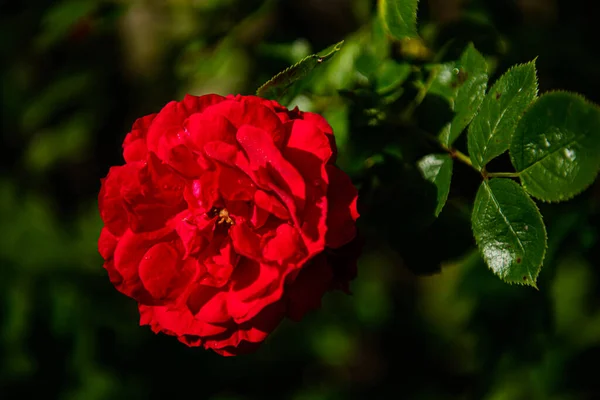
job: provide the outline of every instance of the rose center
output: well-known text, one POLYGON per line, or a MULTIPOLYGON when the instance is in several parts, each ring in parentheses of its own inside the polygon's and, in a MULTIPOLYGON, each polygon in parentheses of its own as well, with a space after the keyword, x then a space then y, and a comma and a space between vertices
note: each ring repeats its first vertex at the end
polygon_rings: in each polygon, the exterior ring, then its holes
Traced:
POLYGON ((234 225, 235 223, 233 219, 231 217, 227 209, 225 208, 220 209, 214 208, 215 209, 211 210, 211 214, 216 215, 218 218, 217 224, 220 225, 226 224, 229 225, 234 225))

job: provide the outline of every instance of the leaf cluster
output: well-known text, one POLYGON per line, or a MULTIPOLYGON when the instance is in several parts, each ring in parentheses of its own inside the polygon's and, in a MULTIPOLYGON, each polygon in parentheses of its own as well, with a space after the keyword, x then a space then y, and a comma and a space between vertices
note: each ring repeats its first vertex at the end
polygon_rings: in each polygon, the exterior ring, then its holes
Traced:
MULTIPOLYGON (((577 94, 559 91, 539 94, 535 61, 513 66, 490 83, 493 64, 470 43, 456 60, 442 60, 446 48, 440 48, 436 57, 430 49, 426 35, 420 36, 417 24, 417 1, 379 0, 378 17, 373 23, 372 40, 378 37, 383 46, 356 52, 355 67, 360 75, 352 89, 338 92, 350 103, 349 119, 356 129, 369 136, 369 144, 347 151, 364 156, 364 166, 353 171, 362 180, 365 203, 376 209, 379 195, 392 199, 397 182, 413 189, 403 195, 413 195, 417 204, 399 203, 416 217, 403 220, 410 223, 408 231, 425 233, 442 213, 451 193, 455 163, 464 164, 479 176, 476 193, 469 207, 471 228, 480 253, 490 269, 507 283, 535 286, 546 254, 548 238, 543 218, 533 198, 543 202, 559 202, 571 199, 592 184, 600 169, 600 108, 577 94), (446 110, 423 121, 419 116, 420 108, 431 100, 445 104, 446 110), (406 171, 385 182, 377 172, 377 164, 390 166, 390 159, 406 171), (419 171, 420 189, 413 187, 415 171, 419 171), (495 163, 509 170, 490 171, 495 163), (421 141, 429 142, 427 151, 420 145, 421 141), (400 57, 393 55, 396 47, 400 47, 400 57), (424 213, 417 210, 430 203, 424 213), (391 52, 386 52, 385 44, 390 43, 391 52)), ((277 75, 258 90, 258 95, 281 99, 298 80, 307 76, 323 61, 341 50, 342 41, 325 52, 309 56, 277 75)), ((406 255, 406 243, 413 242, 400 234, 403 240, 395 244, 406 255)), ((398 234, 398 220, 388 234, 398 234)), ((464 211, 453 209, 452 212, 464 215, 464 211)), ((351 40, 349 46, 357 45, 351 40)))

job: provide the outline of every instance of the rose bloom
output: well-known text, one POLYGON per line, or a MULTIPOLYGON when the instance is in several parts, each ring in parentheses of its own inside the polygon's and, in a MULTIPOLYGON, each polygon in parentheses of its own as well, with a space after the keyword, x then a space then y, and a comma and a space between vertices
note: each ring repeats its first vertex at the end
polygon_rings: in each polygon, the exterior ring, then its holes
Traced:
POLYGON ((140 325, 149 325, 153 331, 175 336, 188 346, 202 346, 223 355, 233 355, 253 351, 285 317, 298 320, 309 310, 318 307, 325 291, 337 288, 348 291, 348 282, 355 276, 356 264, 354 247, 357 192, 347 175, 335 166, 336 148, 332 130, 324 118, 316 114, 287 109, 276 102, 252 96, 187 95, 181 102, 171 101, 158 113, 138 119, 123 142, 125 165, 112 167, 102 183, 99 199, 99 210, 104 223, 98 246, 111 282, 119 291, 139 302, 140 325))

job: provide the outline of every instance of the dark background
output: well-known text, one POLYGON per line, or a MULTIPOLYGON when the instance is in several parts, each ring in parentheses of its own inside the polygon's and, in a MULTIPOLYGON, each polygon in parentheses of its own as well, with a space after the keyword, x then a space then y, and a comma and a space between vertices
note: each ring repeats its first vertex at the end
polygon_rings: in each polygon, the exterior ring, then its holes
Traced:
MULTIPOLYGON (((455 167, 456 186, 439 221, 424 223, 418 210, 425 192, 409 167, 386 160, 368 169, 379 156, 382 130, 372 129, 361 118, 370 102, 361 96, 358 59, 366 52, 376 4, 367 0, 297 0, 42 1, 0 2, 0 100, 0 399, 156 399, 187 398, 221 400, 254 399, 328 400, 333 399, 600 399, 600 383, 596 366, 600 357, 600 295, 598 235, 598 183, 569 203, 554 205, 539 204, 549 231, 549 249, 536 289, 504 284, 487 269, 474 250, 468 219, 477 183, 471 172, 455 167), (252 93, 263 81, 292 63, 345 37, 344 49, 307 84, 305 92, 293 101, 304 109, 324 113, 335 129, 340 147, 340 164, 361 187, 361 231, 366 243, 352 297, 333 292, 325 298, 322 309, 307 316, 301 323, 285 322, 255 354, 226 359, 203 349, 187 348, 172 337, 153 334, 148 327, 139 327, 136 303, 117 292, 109 282, 95 244, 101 227, 96 200, 100 180, 112 165, 122 164, 121 143, 135 118, 157 111, 166 103, 187 93, 252 93)), ((434 53, 453 38, 447 58, 451 58, 471 40, 487 57, 496 77, 509 66, 537 58, 541 93, 556 88, 580 92, 593 101, 600 102, 599 2, 592 0, 421 0, 419 14, 422 33, 434 53)), ((396 44, 389 44, 392 56, 399 60, 408 57, 396 44)))

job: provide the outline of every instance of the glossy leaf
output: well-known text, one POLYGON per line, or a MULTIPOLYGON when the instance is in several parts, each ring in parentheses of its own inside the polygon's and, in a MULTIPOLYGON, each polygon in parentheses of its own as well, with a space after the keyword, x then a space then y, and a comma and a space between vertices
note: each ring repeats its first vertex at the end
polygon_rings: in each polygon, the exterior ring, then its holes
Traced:
POLYGON ((582 191, 594 181, 600 168, 600 108, 578 95, 564 92, 552 92, 541 96, 527 111, 520 121, 511 141, 510 154, 514 167, 520 172, 521 185, 533 196, 545 201, 561 201, 571 198, 582 191))
POLYGON ((440 214, 447 200, 450 189, 451 180, 452 176, 453 164, 452 158, 447 154, 430 154, 421 159, 417 164, 425 179, 433 183, 437 189, 437 203, 435 213, 436 218, 440 214))
POLYGON ((547 236, 542 217, 533 201, 517 183, 509 179, 492 179, 481 184, 476 196, 472 217, 472 225, 475 238, 483 257, 490 269, 506 282, 511 283, 530 285, 536 287, 536 281, 545 255, 547 236))
MULTIPOLYGON (((456 77, 448 83, 454 91, 454 95, 451 102, 451 108, 454 110, 455 114, 451 122, 444 127, 440 135, 440 140, 444 145, 449 146, 456 140, 471 121, 477 112, 484 98, 488 80, 487 69, 487 64, 484 57, 470 44, 463 53, 455 68, 452 70, 456 77)), ((438 73, 443 73, 446 69, 442 67, 438 73)))
POLYGON ((468 133, 468 151, 473 164, 480 171, 489 161, 508 150, 511 138, 519 120, 525 110, 537 96, 537 79, 534 61, 526 64, 516 66, 510 69, 496 81, 485 97, 477 114, 469 126, 468 133))
POLYGON ((454 104, 454 100, 457 90, 457 83, 459 70, 456 61, 454 61, 441 64, 426 66, 426 70, 430 72, 435 71, 436 75, 427 93, 439 96, 447 100, 453 108, 454 104))
POLYGON ((379 15, 383 23, 385 30, 392 36, 397 39, 409 38, 418 36, 416 23, 418 0, 379 0, 378 5, 378 9, 379 15))
POLYGON ((297 63, 279 73, 260 87, 256 92, 257 96, 272 99, 279 99, 284 96, 292 85, 292 84, 308 75, 313 69, 322 64, 329 59, 340 50, 344 42, 343 40, 318 54, 309 55, 297 63))

